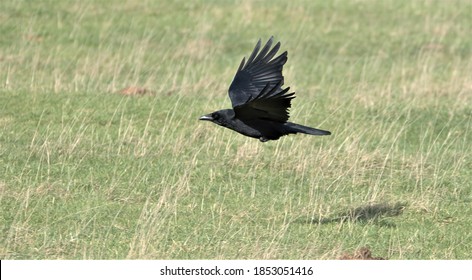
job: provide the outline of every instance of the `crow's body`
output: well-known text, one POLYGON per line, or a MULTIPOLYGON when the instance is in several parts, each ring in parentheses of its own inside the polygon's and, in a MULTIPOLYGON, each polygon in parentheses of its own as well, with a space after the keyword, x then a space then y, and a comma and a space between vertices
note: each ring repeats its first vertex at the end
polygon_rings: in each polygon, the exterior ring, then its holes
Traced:
POLYGON ((270 39, 259 53, 261 42, 259 41, 247 62, 243 59, 229 89, 229 96, 232 103, 233 109, 228 109, 217 111, 207 115, 202 116, 199 120, 207 120, 219 125, 223 126, 250 137, 257 138, 263 142, 270 140, 276 140, 285 135, 299 133, 314 135, 330 135, 330 132, 293 123, 288 122, 289 116, 288 110, 295 93, 288 93, 289 88, 282 89, 284 78, 282 74, 283 66, 287 60, 287 51, 277 57, 273 58, 281 46, 279 42, 271 49, 273 38, 270 39))

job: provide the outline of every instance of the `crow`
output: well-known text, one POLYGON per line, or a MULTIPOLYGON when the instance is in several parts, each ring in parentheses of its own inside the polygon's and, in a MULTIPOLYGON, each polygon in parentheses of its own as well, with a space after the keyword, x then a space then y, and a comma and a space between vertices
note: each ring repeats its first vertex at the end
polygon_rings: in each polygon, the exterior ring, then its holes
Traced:
POLYGON ((289 92, 289 87, 283 89, 284 79, 282 73, 283 67, 287 60, 287 51, 274 58, 280 47, 280 41, 271 49, 273 38, 272 36, 261 50, 260 38, 246 63, 244 57, 229 88, 229 95, 233 109, 220 110, 200 117, 199 120, 210 121, 218 125, 228 128, 246 136, 256 138, 263 142, 270 140, 276 140, 285 135, 300 133, 315 135, 330 135, 331 132, 288 122, 291 101, 295 96, 295 92, 289 92))

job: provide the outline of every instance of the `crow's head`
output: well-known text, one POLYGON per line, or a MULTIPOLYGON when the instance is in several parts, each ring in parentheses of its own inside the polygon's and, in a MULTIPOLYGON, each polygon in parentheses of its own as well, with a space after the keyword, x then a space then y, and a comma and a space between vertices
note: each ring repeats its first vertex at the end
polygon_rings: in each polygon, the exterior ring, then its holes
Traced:
POLYGON ((228 127, 228 126, 234 118, 235 115, 233 110, 229 109, 224 109, 226 110, 221 110, 205 115, 202 116, 198 119, 201 120, 210 121, 216 124, 221 126, 228 127))

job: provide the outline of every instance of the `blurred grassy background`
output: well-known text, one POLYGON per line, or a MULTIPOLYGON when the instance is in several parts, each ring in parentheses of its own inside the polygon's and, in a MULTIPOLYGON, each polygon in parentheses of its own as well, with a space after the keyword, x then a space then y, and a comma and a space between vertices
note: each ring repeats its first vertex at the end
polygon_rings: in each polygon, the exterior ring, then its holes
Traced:
POLYGON ((367 246, 378 257, 393 259, 470 259, 472 250, 472 140, 471 131, 472 109, 472 4, 468 1, 192 1, 11 1, 0 4, 0 184, 1 220, 0 255, 2 259, 117 259, 128 258, 239 259, 333 259, 367 246), (275 142, 263 143, 197 120, 199 115, 230 106, 226 91, 243 56, 248 56, 259 38, 266 40, 272 35, 282 43, 282 50, 288 50, 289 58, 284 70, 286 85, 298 92, 291 111, 292 121, 333 131, 332 137, 289 136, 275 142), (129 86, 147 89, 145 95, 123 96, 120 92, 129 86))

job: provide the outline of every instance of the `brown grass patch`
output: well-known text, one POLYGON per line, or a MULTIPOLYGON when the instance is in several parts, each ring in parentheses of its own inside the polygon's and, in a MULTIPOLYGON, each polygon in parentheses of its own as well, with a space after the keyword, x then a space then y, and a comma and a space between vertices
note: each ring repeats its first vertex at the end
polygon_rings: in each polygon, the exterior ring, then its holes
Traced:
POLYGON ((371 250, 367 247, 363 247, 358 250, 352 253, 345 253, 338 258, 340 260, 386 260, 385 258, 379 257, 373 257, 372 254, 371 250))
POLYGON ((135 86, 129 86, 119 91, 120 94, 125 95, 131 96, 138 95, 153 94, 154 92, 146 88, 135 86))

